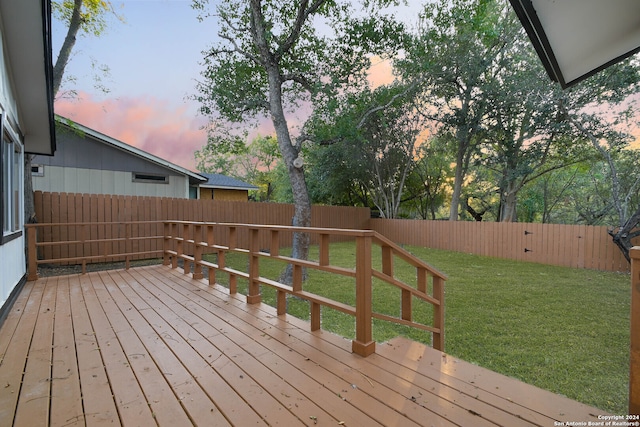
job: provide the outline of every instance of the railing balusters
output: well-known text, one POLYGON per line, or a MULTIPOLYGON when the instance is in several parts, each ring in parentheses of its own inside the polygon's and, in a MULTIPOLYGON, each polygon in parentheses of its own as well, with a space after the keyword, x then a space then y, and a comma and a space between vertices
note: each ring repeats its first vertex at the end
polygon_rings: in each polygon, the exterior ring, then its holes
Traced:
POLYGON ((249 246, 249 288, 247 298, 247 303, 252 304, 261 302, 259 275, 259 265, 260 257, 258 253, 259 251, 259 229, 251 228, 249 231, 250 235, 249 246))
POLYGON ((279 231, 277 230, 271 230, 270 235, 271 233, 270 251, 270 255, 273 256, 279 256, 279 247, 280 243, 279 238, 279 231))
POLYGON ((324 266, 330 264, 329 254, 329 250, 330 234, 320 234, 319 251, 319 265, 324 266))
POLYGON ((433 296, 439 303, 438 305, 434 305, 433 314, 433 321, 434 327, 440 331, 433 333, 433 347, 438 350, 444 351, 444 280, 436 276, 432 276, 433 286, 433 296))
POLYGON ((28 275, 27 280, 34 281, 38 279, 37 265, 38 255, 38 249, 36 244, 37 242, 37 235, 38 229, 34 227, 27 227, 26 231, 27 233, 28 255, 28 275))
POLYGON ((194 225, 194 233, 193 237, 194 243, 194 260, 193 273, 192 277, 195 279, 201 279, 204 277, 201 263, 203 254, 202 237, 202 225, 198 223, 194 225))
POLYGON ((356 336, 352 343, 352 351, 365 357, 375 351, 372 329, 372 318, 377 318, 430 331, 433 335, 433 346, 440 350, 444 349, 444 282, 446 277, 394 243, 370 230, 348 230, 276 226, 175 221, 158 221, 162 227, 152 229, 162 231, 160 236, 143 236, 151 227, 146 226, 150 222, 125 222, 50 224, 27 224, 28 263, 28 280, 37 280, 37 265, 46 262, 80 262, 85 273, 87 263, 111 258, 124 259, 128 269, 131 260, 157 253, 161 254, 162 264, 177 268, 180 258, 184 263, 184 274, 192 273, 193 279, 200 280, 204 275, 203 267, 208 269, 209 285, 216 285, 216 272, 225 272, 229 278, 229 295, 237 294, 238 277, 248 280, 247 303, 259 303, 261 299, 261 287, 266 285, 276 289, 276 309, 279 316, 287 313, 287 295, 292 294, 310 302, 310 328, 315 331, 322 328, 322 309, 329 307, 355 317, 356 336), (304 271, 308 268, 350 277, 355 281, 355 307, 326 296, 318 295, 304 290, 304 271), (299 260, 278 254, 282 231, 287 232, 316 234, 319 244, 319 261, 299 260), (401 294, 401 313, 400 318, 373 311, 373 277, 396 287, 401 294), (330 242, 333 235, 350 236, 356 239, 355 269, 330 265, 330 242), (260 276, 260 260, 266 257, 278 260, 293 268, 293 281, 289 286, 260 276), (37 231, 75 225, 78 229, 75 241, 39 242, 39 238, 47 239, 46 233, 37 231), (409 286, 394 276, 394 261, 398 257, 416 268, 416 287, 409 286), (54 251, 39 250, 65 245, 78 245, 78 253, 73 257, 39 260, 39 255, 54 251), (413 320, 416 302, 433 304, 433 326, 420 324, 413 320), (248 267, 237 270, 227 264, 227 253, 238 253, 248 257, 248 267), (92 227, 108 225, 116 228, 108 237, 102 236, 97 240, 89 237, 92 227), (381 248, 382 271, 374 270, 372 264, 372 247, 374 243, 381 248), (149 245, 140 245, 140 240, 150 238, 159 240, 162 249, 156 249, 149 245), (227 247, 214 235, 217 230, 228 233, 227 247), (93 253, 92 247, 111 247, 112 253, 93 253), (265 240, 269 250, 261 250, 262 231, 270 233, 265 240), (204 254, 213 252, 217 255, 216 263, 207 260, 204 254), (432 276, 432 295, 429 295, 428 276, 432 276), (114 245, 101 245, 109 241, 114 245))
POLYGON ((321 305, 315 302, 311 302, 310 315, 311 331, 315 331, 320 329, 321 327, 321 305))

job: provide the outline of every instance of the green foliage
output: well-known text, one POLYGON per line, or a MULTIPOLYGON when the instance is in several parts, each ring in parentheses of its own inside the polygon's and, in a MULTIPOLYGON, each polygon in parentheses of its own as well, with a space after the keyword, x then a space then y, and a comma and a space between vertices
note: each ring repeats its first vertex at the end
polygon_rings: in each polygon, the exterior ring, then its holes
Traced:
POLYGON ((436 135, 423 142, 418 149, 418 159, 408 179, 407 184, 405 208, 413 209, 421 219, 439 219, 438 213, 444 206, 448 196, 449 183, 453 176, 453 171, 451 165, 453 158, 450 148, 450 141, 446 140, 446 135, 436 135))
MULTIPOLYGON (((82 5, 80 10, 81 26, 81 31, 86 34, 98 37, 108 28, 108 17, 114 17, 123 22, 124 18, 116 13, 111 1, 105 0, 82 0, 82 5)), ((68 24, 70 23, 76 2, 73 0, 55 0, 51 2, 52 13, 54 18, 68 24)))

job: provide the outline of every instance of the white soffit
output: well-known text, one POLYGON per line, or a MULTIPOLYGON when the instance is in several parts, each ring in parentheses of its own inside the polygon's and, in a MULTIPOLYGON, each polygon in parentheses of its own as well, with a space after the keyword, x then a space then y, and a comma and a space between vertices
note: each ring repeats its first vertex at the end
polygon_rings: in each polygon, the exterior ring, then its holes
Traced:
POLYGON ((0 0, 0 13, 7 59, 12 75, 21 131, 23 132, 26 152, 37 154, 52 155, 55 148, 53 113, 53 102, 51 90, 51 76, 52 71, 49 20, 50 20, 49 0, 0 0))
POLYGON ((510 0, 552 78, 559 81, 563 86, 568 86, 640 50, 640 0, 510 0))

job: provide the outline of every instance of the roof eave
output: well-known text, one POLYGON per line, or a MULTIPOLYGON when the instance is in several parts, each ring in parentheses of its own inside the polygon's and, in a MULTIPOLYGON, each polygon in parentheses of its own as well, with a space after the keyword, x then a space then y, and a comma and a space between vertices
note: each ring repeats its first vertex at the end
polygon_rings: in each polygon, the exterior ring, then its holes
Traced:
POLYGON ((56 147, 53 96, 53 75, 51 29, 51 8, 49 0, 24 0, 18 1, 0 0, 0 7, 5 38, 6 53, 12 75, 14 94, 18 108, 17 117, 24 138, 25 152, 33 154, 53 155, 56 147))
POLYGON ((206 178, 181 166, 177 165, 159 157, 138 148, 130 145, 78 123, 61 116, 56 116, 57 122, 70 129, 76 129, 98 141, 123 151, 179 173, 189 177, 190 183, 198 183, 207 182, 206 178))
MULTIPOLYGON (((615 57, 603 59, 600 63, 594 63, 588 68, 572 74, 572 70, 563 71, 558 60, 565 57, 558 57, 558 52, 554 51, 548 36, 548 31, 555 31, 557 37, 557 28, 545 28, 531 0, 509 0, 514 10, 525 30, 545 69, 551 80, 558 82, 562 88, 568 88, 588 78, 610 66, 640 52, 640 43, 636 34, 630 36, 627 40, 623 40, 627 34, 613 32, 613 39, 616 44, 617 49, 609 51, 612 53, 616 52, 615 57), (635 40, 635 46, 630 45, 635 40), (568 72, 571 78, 566 77, 568 72)), ((575 20, 571 23, 577 28, 582 25, 581 21, 575 20)), ((636 9, 628 10, 622 9, 630 15, 635 16, 636 9)), ((547 5, 551 8, 558 6, 554 3, 547 5)), ((610 7, 616 7, 613 3, 610 7)), ((606 17, 611 21, 612 17, 606 17)), ((548 18, 549 11, 546 11, 548 18)))

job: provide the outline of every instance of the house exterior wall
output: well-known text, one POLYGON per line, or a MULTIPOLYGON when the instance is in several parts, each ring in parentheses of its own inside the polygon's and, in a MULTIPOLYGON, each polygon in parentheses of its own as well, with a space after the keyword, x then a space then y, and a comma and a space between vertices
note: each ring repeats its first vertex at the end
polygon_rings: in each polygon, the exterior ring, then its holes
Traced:
POLYGON ((57 134, 57 151, 54 157, 35 156, 31 164, 40 168, 39 173, 33 176, 33 187, 35 191, 74 193, 129 195, 181 198, 189 198, 189 181, 188 177, 143 158, 96 140, 90 136, 62 128, 57 134), (134 180, 134 174, 147 174, 167 177, 166 182, 142 182, 134 180))
MULTIPOLYGON (((24 233, 13 233, 9 236, 5 236, 0 219, 0 307, 2 307, 12 291, 26 274, 26 266, 24 250, 25 242, 24 233)), ((19 130, 12 127, 17 126, 18 118, 16 102, 12 89, 11 80, 4 47, 4 34, 0 31, 1 40, 0 45, 0 92, 0 112, 4 118, 0 122, 0 136, 4 126, 10 126, 15 131, 19 130)), ((0 192, 2 199, 0 203, 0 216, 6 203, 18 203, 19 212, 24 212, 24 204, 23 193, 19 191, 17 201, 13 196, 13 192, 5 193, 4 185, 0 185, 0 192)), ((19 163, 24 165, 24 149, 19 154, 19 163)), ((0 162, 0 177, 4 176, 3 162, 0 162)), ((23 224, 23 217, 18 220, 23 224)))
POLYGON ((242 190, 218 189, 204 188, 200 187, 200 199, 206 200, 227 201, 248 201, 248 190, 242 190))
POLYGON ((14 288, 20 281, 26 273, 26 262, 24 250, 24 238, 20 237, 4 244, 0 246, 0 276, 0 306, 1 308, 14 288))
POLYGON ((133 172, 117 171, 43 165, 43 176, 32 176, 34 191, 69 193, 104 194, 180 198, 189 198, 189 185, 188 178, 184 176, 168 175, 168 183, 140 182, 135 182, 133 172))

